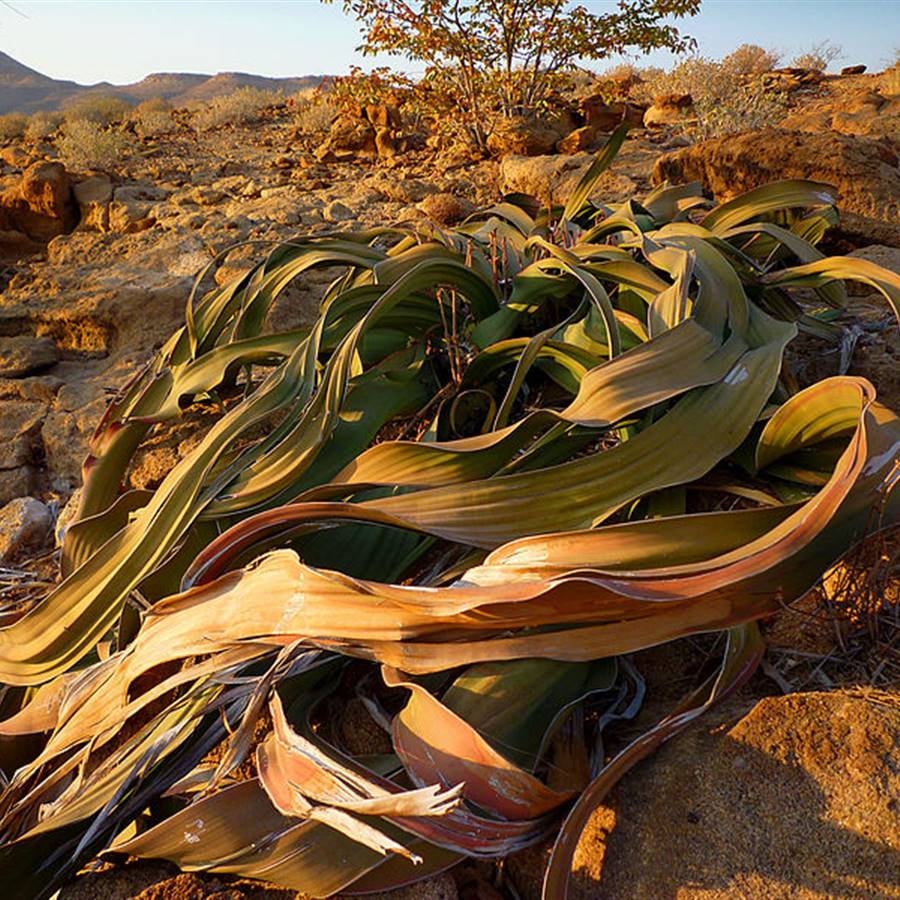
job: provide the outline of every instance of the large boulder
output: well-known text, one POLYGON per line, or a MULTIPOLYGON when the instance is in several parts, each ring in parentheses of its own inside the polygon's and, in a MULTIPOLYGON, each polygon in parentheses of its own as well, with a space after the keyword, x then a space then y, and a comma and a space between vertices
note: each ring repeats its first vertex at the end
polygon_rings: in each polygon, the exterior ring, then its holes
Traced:
POLYGON ((17 181, 0 193, 0 231, 19 232, 34 240, 45 241, 72 230, 78 222, 78 208, 74 198, 68 174, 61 163, 41 161, 30 165, 17 181))
POLYGON ((644 107, 624 101, 608 102, 605 96, 600 93, 584 98, 580 102, 580 107, 585 125, 589 126, 599 132, 611 132, 624 122, 628 122, 630 125, 638 127, 643 123, 644 107))
POLYGON ((552 153, 556 144, 563 136, 564 132, 560 130, 559 125, 537 118, 521 116, 500 118, 487 141, 488 148, 495 156, 503 158, 511 155, 536 156, 552 153))
POLYGON ((366 118, 343 115, 336 118, 332 124, 328 138, 315 151, 316 158, 323 162, 350 159, 360 156, 372 158, 376 155, 376 132, 374 127, 366 118))
POLYGON ((900 171, 897 154, 881 142, 831 133, 821 134, 772 129, 714 138, 665 155, 655 163, 652 178, 657 184, 665 180, 677 184, 699 179, 718 199, 725 199, 772 181, 788 178, 805 178, 832 184, 838 189, 838 204, 841 215, 841 233, 859 243, 875 242, 900 247, 900 171))
POLYGON ((105 174, 95 174, 74 185, 73 192, 80 211, 80 227, 100 231, 109 231, 109 209, 113 196, 113 185, 111 179, 105 174))
MULTIPOLYGON (((682 900, 725 900, 731 898, 897 897, 900 848, 900 710, 894 695, 871 691, 796 694, 762 699, 744 716, 738 704, 707 715, 687 733, 677 736, 625 777, 591 819, 575 856, 572 899, 678 898, 682 900)), ((524 900, 540 898, 539 876, 544 857, 510 859, 510 875, 524 900)))
MULTIPOLYGON (((536 197, 542 202, 564 203, 568 198, 594 160, 594 156, 588 153, 572 154, 545 155, 532 157, 520 156, 508 156, 500 162, 500 188, 504 193, 519 192, 536 197)), ((609 200, 624 199, 635 190, 635 184, 630 178, 607 171, 601 176, 596 189, 597 195, 609 200)))

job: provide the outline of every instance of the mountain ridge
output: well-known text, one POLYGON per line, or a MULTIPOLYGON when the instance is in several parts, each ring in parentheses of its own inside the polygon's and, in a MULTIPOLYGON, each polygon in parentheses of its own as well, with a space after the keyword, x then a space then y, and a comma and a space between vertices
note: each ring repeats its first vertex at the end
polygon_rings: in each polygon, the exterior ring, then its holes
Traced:
POLYGON ((92 85, 81 85, 74 81, 55 79, 25 65, 0 50, 0 114, 11 112, 31 113, 36 111, 62 109, 82 97, 94 94, 115 95, 133 103, 158 97, 168 100, 176 106, 205 101, 245 86, 266 90, 290 93, 318 86, 325 76, 313 75, 278 78, 239 72, 222 72, 212 75, 196 73, 155 72, 134 83, 119 85, 103 82, 92 85))

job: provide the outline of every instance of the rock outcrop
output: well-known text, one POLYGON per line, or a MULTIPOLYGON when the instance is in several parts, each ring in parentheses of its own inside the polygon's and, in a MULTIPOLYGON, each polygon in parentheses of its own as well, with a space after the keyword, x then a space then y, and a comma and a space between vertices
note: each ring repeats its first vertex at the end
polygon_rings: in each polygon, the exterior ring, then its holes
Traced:
MULTIPOLYGON (((587 153, 570 155, 509 156, 502 160, 500 166, 500 186, 503 193, 519 192, 528 194, 546 202, 562 203, 566 201, 593 161, 594 156, 587 153)), ((622 198, 635 188, 634 182, 626 176, 606 172, 598 183, 596 193, 612 200, 622 198)))
POLYGON ((900 171, 897 154, 889 147, 877 141, 831 133, 812 133, 768 129, 708 140, 660 157, 653 169, 654 184, 666 180, 675 184, 699 179, 718 199, 725 199, 771 181, 788 178, 806 178, 837 186, 841 220, 840 231, 851 240, 861 243, 874 242, 900 247, 900 171))
POLYGON ((0 231, 17 232, 34 241, 47 241, 56 236, 71 231, 78 222, 78 208, 73 196, 71 182, 64 166, 57 162, 38 161, 27 167, 21 176, 0 193, 0 231))
MULTIPOLYGON (((611 900, 677 897, 681 900, 729 900, 740 897, 816 898, 833 897, 897 897, 900 848, 900 768, 896 763, 900 737, 900 708, 891 695, 863 691, 797 694, 762 699, 742 718, 736 706, 709 714, 689 731, 673 739, 626 776, 592 818, 576 854, 571 896, 580 900, 602 896, 611 900)), ((510 876, 524 900, 539 899, 543 854, 527 854, 509 861, 510 876)))

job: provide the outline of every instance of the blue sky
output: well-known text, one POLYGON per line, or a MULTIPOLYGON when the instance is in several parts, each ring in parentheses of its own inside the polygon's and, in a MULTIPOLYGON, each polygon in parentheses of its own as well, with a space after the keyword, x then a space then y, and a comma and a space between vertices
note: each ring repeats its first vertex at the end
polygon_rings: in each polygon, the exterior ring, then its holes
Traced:
MULTIPOLYGON (((42 73, 87 84, 103 80, 126 84, 158 71, 200 72, 239 71, 275 76, 346 72, 351 64, 373 65, 354 51, 359 41, 356 23, 343 15, 340 3, 323 6, 316 0, 230 0, 108 0, 101 2, 38 0, 0 0, 0 49, 42 73)), ((700 52, 717 58, 745 41, 775 48, 790 56, 828 38, 844 47, 844 56, 837 65, 864 63, 874 70, 884 67, 900 44, 900 0, 705 0, 699 16, 687 21, 684 29, 697 38, 700 52)), ((598 0, 581 0, 586 5, 600 10, 612 8, 615 4, 598 0)), ((656 53, 650 62, 667 64, 667 55, 656 53)), ((397 68, 415 69, 395 62, 397 68)))

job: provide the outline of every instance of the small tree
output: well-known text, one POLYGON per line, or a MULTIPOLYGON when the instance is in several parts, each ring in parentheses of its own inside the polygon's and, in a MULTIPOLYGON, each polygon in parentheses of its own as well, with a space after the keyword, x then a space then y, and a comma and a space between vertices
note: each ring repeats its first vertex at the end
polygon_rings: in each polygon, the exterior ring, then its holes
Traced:
POLYGON ((547 99, 563 73, 582 62, 601 60, 635 47, 644 52, 663 47, 680 53, 693 47, 693 40, 682 35, 667 19, 696 14, 701 0, 620 0, 617 11, 597 15, 581 5, 571 7, 563 0, 343 0, 344 8, 361 22, 364 38, 360 50, 368 55, 383 52, 426 63, 422 85, 435 96, 437 108, 453 108, 459 121, 476 144, 484 148, 492 117, 535 113, 547 99))
POLYGON ((778 64, 780 57, 776 51, 752 44, 743 44, 722 59, 722 64, 725 69, 734 73, 751 75, 764 73, 773 70, 778 64))
POLYGON ((843 57, 843 50, 841 46, 826 40, 813 46, 808 50, 796 56, 792 61, 792 66, 824 72, 833 62, 843 57))

